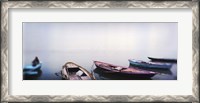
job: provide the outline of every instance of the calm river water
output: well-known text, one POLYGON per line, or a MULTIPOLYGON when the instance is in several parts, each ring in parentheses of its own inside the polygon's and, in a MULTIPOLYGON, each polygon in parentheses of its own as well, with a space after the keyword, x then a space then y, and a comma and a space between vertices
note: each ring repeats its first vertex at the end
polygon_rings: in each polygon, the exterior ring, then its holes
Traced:
MULTIPOLYGON (((26 60, 23 65, 30 65, 32 60, 37 55, 42 63, 42 65, 41 70, 39 74, 33 78, 25 78, 23 79, 36 80, 59 80, 63 79, 61 77, 56 75, 55 73, 59 73, 62 68, 62 67, 65 63, 70 61, 78 64, 85 68, 90 72, 94 71, 94 76, 95 76, 97 80, 119 80, 124 79, 119 77, 114 76, 110 76, 106 75, 97 69, 96 68, 93 62, 95 60, 101 61, 105 62, 119 65, 127 67, 131 66, 130 65, 128 61, 128 59, 133 58, 138 58, 141 60, 149 61, 146 56, 134 55, 136 53, 131 52, 127 52, 123 51, 115 52, 110 51, 110 52, 99 51, 95 51, 88 53, 87 51, 73 52, 66 52, 62 51, 58 52, 53 51, 51 52, 38 52, 34 51, 36 52, 29 52, 25 53, 25 56, 31 58, 26 58, 26 60)), ((169 70, 160 70, 150 69, 153 71, 159 72, 162 74, 158 74, 152 77, 153 78, 148 78, 146 79, 153 80, 176 80, 177 78, 177 64, 175 63, 173 63, 173 65, 171 69, 169 70)), ((138 80, 141 78, 130 78, 132 79, 138 80)))

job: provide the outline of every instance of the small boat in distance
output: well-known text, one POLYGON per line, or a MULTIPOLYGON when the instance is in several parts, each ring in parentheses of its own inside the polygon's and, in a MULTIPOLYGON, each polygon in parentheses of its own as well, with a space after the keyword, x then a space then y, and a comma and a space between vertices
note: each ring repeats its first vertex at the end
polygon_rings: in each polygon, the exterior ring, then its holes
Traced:
POLYGON ((141 60, 129 59, 130 64, 134 66, 145 68, 159 69, 170 69, 172 65, 172 64, 167 63, 163 63, 151 62, 146 62, 141 60))
POLYGON ((177 59, 165 58, 160 58, 148 57, 151 61, 153 61, 157 62, 155 61, 160 62, 177 62, 177 59))
MULTIPOLYGON (((32 61, 32 65, 28 65, 23 68, 23 71, 36 71, 40 70, 41 66, 42 66, 42 62, 40 61, 39 60, 37 56, 36 56, 34 60, 32 61)), ((34 75, 34 72, 33 73, 34 75)))
POLYGON ((40 77, 42 73, 41 69, 42 65, 42 62, 39 61, 38 57, 34 57, 36 58, 33 60, 31 65, 28 65, 23 68, 23 79, 26 80, 38 80, 36 79, 40 77))
POLYGON ((111 64, 98 61, 94 61, 94 63, 98 69, 99 68, 101 69, 105 72, 103 73, 109 73, 111 75, 115 75, 123 77, 128 77, 129 79, 131 78, 135 79, 133 78, 148 78, 152 77, 158 73, 150 71, 138 69, 136 68, 124 67, 111 64))
POLYGON ((84 68, 72 62, 68 62, 64 65, 63 66, 61 72, 62 78, 66 80, 93 80, 95 79, 91 73, 90 73, 84 68))

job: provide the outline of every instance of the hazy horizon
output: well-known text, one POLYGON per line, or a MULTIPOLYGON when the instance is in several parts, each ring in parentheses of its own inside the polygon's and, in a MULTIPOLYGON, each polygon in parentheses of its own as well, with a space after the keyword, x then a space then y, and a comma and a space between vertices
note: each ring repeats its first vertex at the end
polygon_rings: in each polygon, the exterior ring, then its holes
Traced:
POLYGON ((140 51, 151 51, 152 54, 154 51, 167 52, 177 52, 178 30, 177 23, 23 23, 23 51, 78 51, 83 50, 90 51, 129 51, 133 50, 140 51), (165 46, 165 48, 162 47, 165 46))

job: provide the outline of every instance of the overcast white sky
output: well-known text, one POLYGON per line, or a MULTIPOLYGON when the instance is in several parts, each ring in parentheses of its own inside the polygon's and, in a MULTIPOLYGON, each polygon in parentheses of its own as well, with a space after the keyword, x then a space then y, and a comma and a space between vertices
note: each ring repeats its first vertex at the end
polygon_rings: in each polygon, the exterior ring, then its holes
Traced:
POLYGON ((69 51, 92 50, 119 50, 128 51, 132 50, 141 51, 146 51, 173 52, 177 53, 178 31, 178 23, 23 23, 23 50, 26 51, 69 51))

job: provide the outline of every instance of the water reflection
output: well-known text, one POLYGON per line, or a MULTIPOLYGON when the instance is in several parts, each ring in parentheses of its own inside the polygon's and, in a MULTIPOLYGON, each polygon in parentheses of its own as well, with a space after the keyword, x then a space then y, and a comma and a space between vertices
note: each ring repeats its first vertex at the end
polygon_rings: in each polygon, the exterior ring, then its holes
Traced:
MULTIPOLYGON (((74 62, 80 65, 86 69, 94 75, 97 80, 177 80, 177 65, 176 63, 172 63, 172 67, 168 70, 152 69, 148 68, 143 68, 135 67, 134 68, 140 69, 147 70, 159 73, 154 76, 150 78, 141 78, 143 77, 138 78, 129 76, 124 76, 126 77, 119 75, 114 75, 110 73, 106 73, 104 72, 100 69, 95 66, 92 60, 87 60, 87 58, 83 59, 80 59, 79 62, 75 60, 71 60, 74 62)), ((31 73, 33 74, 29 73, 28 75, 24 73, 23 78, 25 80, 62 80, 61 75, 60 77, 60 72, 64 63, 69 60, 62 58, 62 54, 63 56, 64 52, 55 52, 54 55, 50 55, 56 58, 53 59, 45 58, 42 56, 41 57, 42 62, 43 60, 43 66, 40 68, 42 69, 36 72, 38 72, 37 74, 31 73), (59 73, 57 74, 55 76, 55 73, 59 73)), ((124 58, 125 59, 120 59, 120 60, 113 63, 113 64, 125 66, 123 67, 133 67, 132 65, 129 64, 128 59, 124 58)), ((27 60, 27 64, 24 65, 27 65, 30 63, 27 60)), ((32 59, 31 57, 29 61, 33 60, 32 59)), ((36 55, 32 55, 32 57, 34 56, 36 55)), ((115 60, 113 59, 111 58, 111 60, 115 60)), ((28 54, 31 55, 31 53, 28 54)), ((81 54, 82 53, 78 54, 81 55, 81 54)), ((77 59, 79 59, 78 56, 77 59)), ((106 60, 109 61, 109 59, 106 60)), ((76 54, 75 52, 74 55, 76 54)))
MULTIPOLYGON (((129 64, 127 59, 122 61, 121 60, 122 65, 126 67, 133 67, 137 69, 149 70, 150 71, 156 72, 159 73, 150 78, 137 77, 131 76, 126 76, 118 74, 113 75, 112 73, 107 72, 103 72, 101 69, 97 68, 96 67, 92 61, 90 62, 85 62, 84 60, 80 60, 84 63, 77 63, 86 69, 94 75, 97 80, 177 80, 177 65, 176 63, 172 63, 172 67, 168 70, 154 69, 147 68, 135 67, 129 64)), ((62 63, 62 61, 67 61, 65 60, 64 60, 59 56, 56 53, 56 55, 61 58, 60 60, 56 61, 48 59, 42 59, 43 63, 43 65, 40 70, 32 72, 33 73, 26 73, 26 71, 24 71, 23 75, 23 79, 26 80, 62 80, 62 78, 60 74, 61 68, 62 70, 62 65, 64 62, 62 63), (34 72, 38 72, 39 73, 34 73, 34 72)), ((119 64, 117 63, 112 63, 115 64, 119 64)), ((60 54, 60 52, 58 53, 60 54)), ((30 60, 31 62, 31 59, 30 60)), ((28 66, 28 63, 27 64, 28 66)))
MULTIPOLYGON (((137 69, 142 69, 151 71, 160 73, 161 74, 165 74, 172 75, 172 73, 170 69, 163 69, 163 70, 151 68, 139 68, 137 69)), ((130 65, 128 66, 131 67, 137 68, 137 67, 130 65)))
POLYGON ((167 71, 168 70, 159 70, 159 71, 157 70, 155 70, 161 74, 158 74, 153 77, 152 78, 152 79, 157 80, 177 80, 177 64, 175 63, 173 63, 171 68, 167 71))
POLYGON ((94 75, 97 80, 151 80, 151 78, 147 78, 143 77, 139 76, 141 77, 136 77, 133 75, 121 75, 120 73, 118 74, 114 74, 111 72, 106 72, 102 70, 99 68, 95 68, 94 71, 94 75))
POLYGON ((23 79, 26 80, 35 80, 39 79, 39 78, 42 74, 42 70, 38 69, 40 70, 34 71, 24 71, 23 74, 23 79))

